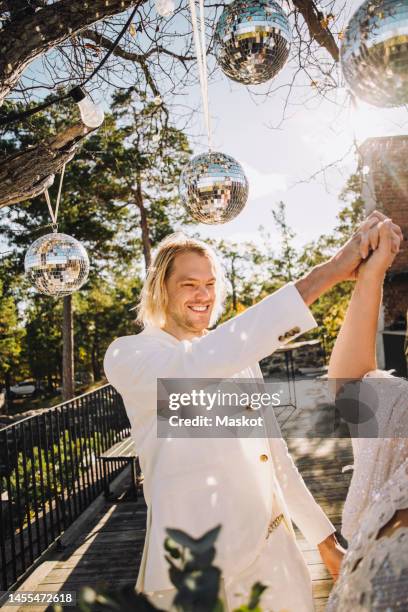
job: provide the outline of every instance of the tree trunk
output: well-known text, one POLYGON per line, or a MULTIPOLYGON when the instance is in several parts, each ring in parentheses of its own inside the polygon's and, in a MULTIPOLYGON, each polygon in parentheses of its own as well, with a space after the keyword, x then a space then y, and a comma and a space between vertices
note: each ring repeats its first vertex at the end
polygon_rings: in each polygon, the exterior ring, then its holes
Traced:
POLYGON ((53 391, 54 387, 51 370, 48 367, 47 376, 47 381, 48 389, 51 393, 53 391))
POLYGON ((62 336, 63 342, 62 365, 62 397, 63 401, 67 401, 73 398, 75 393, 74 382, 74 349, 73 320, 72 296, 68 295, 63 298, 63 325, 62 336))
POLYGON ((37 145, 19 153, 7 157, 0 161, 0 183, 2 187, 0 195, 0 207, 6 206, 38 196, 53 183, 55 173, 59 172, 64 164, 72 159, 76 151, 78 144, 92 129, 86 127, 81 122, 68 128, 47 142, 41 142, 37 145))
POLYGON ((237 299, 236 284, 236 280, 235 261, 234 256, 231 261, 231 278, 230 280, 232 288, 232 303, 233 309, 236 313, 237 309, 237 299))
POLYGON ((11 386, 11 378, 10 371, 7 371, 5 375, 5 401, 4 408, 5 414, 9 414, 9 411, 12 404, 12 396, 10 388, 11 386))
POLYGON ((137 184, 136 200, 138 207, 140 211, 140 224, 142 235, 143 254, 144 256, 146 273, 149 268, 151 263, 151 246, 149 234, 149 227, 147 213, 144 205, 142 189, 140 180, 137 184))
POLYGON ((99 359, 98 340, 97 334, 95 334, 93 340, 91 355, 92 366, 94 382, 100 380, 102 376, 99 359))

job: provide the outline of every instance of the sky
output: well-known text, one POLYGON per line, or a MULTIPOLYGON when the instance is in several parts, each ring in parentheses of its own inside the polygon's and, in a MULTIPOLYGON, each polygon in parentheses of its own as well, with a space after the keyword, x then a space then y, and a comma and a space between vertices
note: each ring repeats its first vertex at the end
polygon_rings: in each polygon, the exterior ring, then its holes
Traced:
MULTIPOLYGON (((356 170, 357 164, 353 141, 362 142, 368 137, 408 133, 407 109, 380 110, 361 103, 357 112, 351 112, 344 85, 332 93, 330 100, 317 97, 306 106, 301 101, 310 91, 310 83, 293 91, 287 117, 278 130, 271 127, 278 124, 282 116, 286 91, 282 89, 268 96, 256 95, 265 92, 265 85, 253 86, 250 91, 244 86, 229 80, 218 68, 209 82, 209 103, 212 126, 213 149, 230 155, 241 163, 249 181, 249 199, 243 211, 231 222, 212 226, 201 224, 186 230, 197 232, 203 238, 225 238, 239 242, 249 240, 257 242, 260 238, 258 229, 261 224, 271 235, 271 239, 278 242, 271 211, 281 199, 286 204, 288 222, 296 234, 295 245, 300 246, 332 230, 336 224, 336 216, 343 205, 338 197, 348 178, 356 170), (318 172, 328 166, 328 171, 318 172)), ((191 130, 194 153, 206 151, 206 143, 202 113, 197 115, 191 130)), ((200 108, 200 88, 198 84, 183 91, 181 98, 183 105, 200 108)), ((342 16, 345 25, 361 0, 337 0, 337 8, 347 6, 342 16)), ((277 87, 290 81, 296 63, 289 63, 272 84, 277 87)), ((40 60, 31 70, 43 71, 40 60)), ((127 65, 128 75, 132 75, 131 65, 127 65)), ((107 96, 104 103, 107 111, 107 96)))
MULTIPOLYGON (((353 141, 360 143, 369 137, 408 133, 408 116, 405 109, 381 110, 359 102, 357 112, 352 112, 346 101, 346 88, 341 86, 335 93, 331 101, 321 100, 306 106, 299 104, 306 90, 294 91, 288 118, 279 129, 272 129, 271 124, 277 125, 282 115, 285 93, 279 92, 266 98, 259 96, 254 100, 245 86, 232 82, 219 70, 209 84, 209 102, 212 125, 213 149, 231 155, 241 163, 249 180, 250 190, 248 202, 244 210, 232 221, 218 226, 198 225, 197 230, 203 238, 207 237, 257 241, 259 237, 258 227, 261 223, 271 234, 273 240, 278 240, 270 211, 282 199, 286 204, 288 221, 296 233, 295 243, 299 246, 333 229, 336 224, 336 215, 343 205, 337 197, 357 165, 353 141), (337 161, 341 160, 328 170, 309 181, 311 176, 337 161)), ((293 69, 289 64, 276 79, 276 85, 287 83, 293 69)), ((347 2, 346 20, 359 5, 359 1, 347 2)), ((190 91, 191 100, 196 103, 201 91, 198 86, 190 91)), ((205 150, 205 138, 195 149, 196 154, 205 150)), ((251 89, 258 94, 265 88, 261 85, 251 89)), ((201 116, 201 131, 204 124, 201 116)))

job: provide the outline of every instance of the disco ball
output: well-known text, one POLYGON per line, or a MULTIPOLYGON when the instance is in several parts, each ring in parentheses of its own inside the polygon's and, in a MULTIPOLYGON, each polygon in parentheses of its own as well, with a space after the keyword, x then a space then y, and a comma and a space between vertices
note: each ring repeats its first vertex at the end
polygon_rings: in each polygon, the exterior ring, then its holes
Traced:
POLYGON ((180 182, 180 195, 187 212, 197 221, 208 224, 226 223, 236 217, 244 207, 248 196, 248 181, 240 164, 230 156, 217 152, 211 152, 194 156, 182 171, 180 182))
POLYGON ((40 293, 52 296, 63 296, 68 295, 79 289, 87 280, 89 269, 89 259, 86 251, 80 242, 68 235, 54 232, 43 236, 36 240, 29 248, 25 256, 24 266, 27 277, 40 293))
POLYGON ((343 74, 352 92, 361 99, 373 105, 381 107, 393 107, 408 104, 408 0, 368 0, 362 4, 352 17, 347 27, 341 48, 341 59, 343 74))
POLYGON ((263 83, 276 76, 286 63, 289 55, 291 40, 291 31, 287 17, 280 5, 272 0, 235 0, 230 4, 226 6, 216 25, 214 40, 214 48, 218 63, 223 71, 229 78, 247 85, 263 83))

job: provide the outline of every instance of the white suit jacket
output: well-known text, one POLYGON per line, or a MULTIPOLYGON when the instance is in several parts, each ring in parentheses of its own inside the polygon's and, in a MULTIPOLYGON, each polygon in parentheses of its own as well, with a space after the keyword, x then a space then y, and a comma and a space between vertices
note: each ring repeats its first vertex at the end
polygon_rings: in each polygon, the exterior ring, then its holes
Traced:
POLYGON ((222 527, 217 544, 216 564, 221 568, 225 577, 233 576, 250 565, 262 549, 270 520, 283 511, 289 523, 292 519, 312 545, 316 545, 334 531, 334 527, 314 500, 288 453, 286 444, 282 438, 259 439, 245 438, 211 439, 157 438, 157 378, 263 378, 257 361, 273 353, 284 340, 290 340, 317 325, 294 284, 289 284, 202 337, 187 341, 180 341, 160 328, 147 327, 140 334, 117 338, 109 347, 105 356, 104 367, 107 378, 123 398, 144 476, 144 492, 148 509, 147 532, 137 588, 146 592, 171 588, 163 546, 166 527, 180 528, 197 538, 221 522, 222 527))

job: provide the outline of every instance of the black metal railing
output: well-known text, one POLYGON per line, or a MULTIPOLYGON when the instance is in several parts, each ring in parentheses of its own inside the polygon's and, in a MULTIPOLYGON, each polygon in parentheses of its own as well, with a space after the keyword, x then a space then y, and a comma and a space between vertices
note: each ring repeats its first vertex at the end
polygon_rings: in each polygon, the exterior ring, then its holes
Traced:
MULTIPOLYGON (((95 390, 15 423, 0 430, 0 578, 3 591, 11 587, 32 565, 35 561, 90 504, 104 489, 104 477, 101 463, 98 456, 118 441, 130 435, 130 426, 121 397, 109 384, 95 390)), ((106 478, 110 482, 125 465, 120 461, 106 465, 106 478)))

